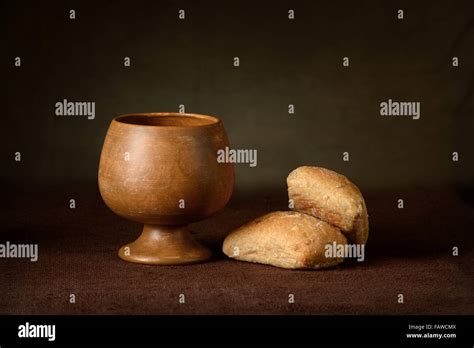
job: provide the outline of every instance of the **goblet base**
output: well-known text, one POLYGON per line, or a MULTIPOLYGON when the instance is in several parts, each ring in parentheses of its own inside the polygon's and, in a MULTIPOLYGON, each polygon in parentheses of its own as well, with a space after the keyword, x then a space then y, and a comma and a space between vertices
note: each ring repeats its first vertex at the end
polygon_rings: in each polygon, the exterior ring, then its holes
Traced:
POLYGON ((187 226, 171 226, 149 225, 145 224, 142 233, 138 239, 131 243, 123 246, 119 251, 119 257, 126 261, 143 264, 164 265, 179 265, 203 262, 207 261, 211 256, 211 251, 193 239, 187 226))

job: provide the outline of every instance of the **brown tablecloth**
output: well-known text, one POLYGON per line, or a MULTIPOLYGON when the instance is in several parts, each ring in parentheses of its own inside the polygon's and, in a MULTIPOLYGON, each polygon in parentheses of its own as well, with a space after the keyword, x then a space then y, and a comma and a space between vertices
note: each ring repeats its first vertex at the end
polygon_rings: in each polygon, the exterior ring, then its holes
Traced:
POLYGON ((76 210, 69 209, 70 193, 26 194, 11 196, 3 208, 0 242, 39 243, 39 261, 33 262, 23 259, 0 259, 0 277, 1 281, 0 314, 310 314, 473 314, 473 212, 472 203, 450 190, 426 190, 399 192, 369 192, 365 194, 370 217, 370 233, 365 263, 345 262, 340 266, 325 270, 309 271, 294 271, 227 259, 219 250, 224 236, 233 229, 255 217, 274 210, 286 210, 286 196, 263 190, 259 192, 237 192, 225 209, 207 220, 191 225, 198 239, 214 249, 214 257, 211 262, 186 266, 150 266, 127 263, 118 258, 117 250, 123 244, 131 241, 139 235, 142 226, 115 216, 103 203, 96 189, 91 185, 89 190, 75 190, 76 210), (405 202, 405 209, 397 209, 396 201, 402 195, 405 202), (452 256, 453 245, 459 247, 459 256, 452 256), (185 304, 179 304, 179 294, 185 294, 185 304), (288 303, 288 294, 294 294, 295 303, 288 303), (398 303, 398 294, 404 294, 404 304, 398 303), (71 293, 75 295, 75 304, 69 302, 71 293))

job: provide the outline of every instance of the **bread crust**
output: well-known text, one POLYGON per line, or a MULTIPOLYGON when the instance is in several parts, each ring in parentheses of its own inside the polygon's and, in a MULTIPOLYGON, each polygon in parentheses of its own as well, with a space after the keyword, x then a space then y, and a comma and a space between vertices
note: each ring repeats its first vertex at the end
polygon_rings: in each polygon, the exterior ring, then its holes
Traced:
POLYGON ((227 256, 239 260, 266 264, 289 269, 315 269, 333 266, 343 261, 343 258, 326 258, 325 253, 325 246, 334 242, 338 244, 347 244, 347 240, 338 228, 307 214, 289 211, 277 211, 262 216, 242 226, 228 235, 225 239, 223 245, 223 251, 227 256))
POLYGON ((366 205, 360 190, 346 177, 331 170, 320 167, 303 166, 292 171, 287 178, 288 190, 289 197, 293 202, 293 210, 309 214, 341 229, 351 243, 366 244, 368 237, 368 217, 366 205))

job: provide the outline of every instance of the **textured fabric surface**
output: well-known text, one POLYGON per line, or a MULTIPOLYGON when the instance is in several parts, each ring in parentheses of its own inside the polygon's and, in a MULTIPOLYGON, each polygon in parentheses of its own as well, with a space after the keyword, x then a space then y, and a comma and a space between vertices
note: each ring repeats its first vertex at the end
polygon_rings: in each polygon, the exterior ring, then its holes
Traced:
POLYGON ((230 260, 221 253, 220 248, 224 236, 233 229, 255 217, 274 210, 285 210, 287 197, 259 192, 235 194, 228 206, 213 217, 191 226, 198 239, 214 249, 214 257, 211 262, 186 266, 150 266, 127 263, 118 258, 117 251, 122 244, 132 241, 141 231, 140 225, 117 217, 105 206, 97 192, 77 189, 75 210, 69 209, 69 195, 59 192, 47 195, 26 194, 7 197, 9 203, 2 208, 2 224, 0 242, 39 243, 39 259, 36 263, 23 259, 0 259, 0 314, 472 314, 474 310, 472 274, 473 270, 472 226, 474 217, 472 203, 451 191, 407 191, 366 193, 370 224, 370 233, 365 263, 345 262, 336 268, 314 271, 294 271, 230 260), (405 200, 405 209, 398 209, 396 203, 401 194, 405 200), (459 246, 459 257, 452 256, 452 246, 459 246), (70 293, 76 296, 76 304, 69 304, 70 293), (288 304, 288 294, 294 294, 295 303, 288 304), (398 294, 404 294, 404 304, 397 303, 398 294), (185 294, 185 304, 179 304, 179 294, 185 294))

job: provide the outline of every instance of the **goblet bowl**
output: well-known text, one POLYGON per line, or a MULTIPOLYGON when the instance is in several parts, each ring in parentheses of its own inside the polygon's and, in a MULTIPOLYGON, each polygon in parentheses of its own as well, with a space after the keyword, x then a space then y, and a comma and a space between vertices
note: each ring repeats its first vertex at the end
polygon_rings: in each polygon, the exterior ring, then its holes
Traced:
POLYGON ((126 261, 148 264, 189 264, 208 260, 211 255, 210 250, 196 242, 191 235, 187 225, 206 218, 224 207, 230 198, 232 192, 234 177, 232 163, 217 163, 217 151, 229 145, 223 123, 217 117, 195 114, 168 113, 141 113, 120 116, 112 120, 105 138, 100 159, 98 178, 99 189, 102 197, 108 207, 119 216, 145 224, 139 239, 122 247, 119 251, 119 256, 126 261))

